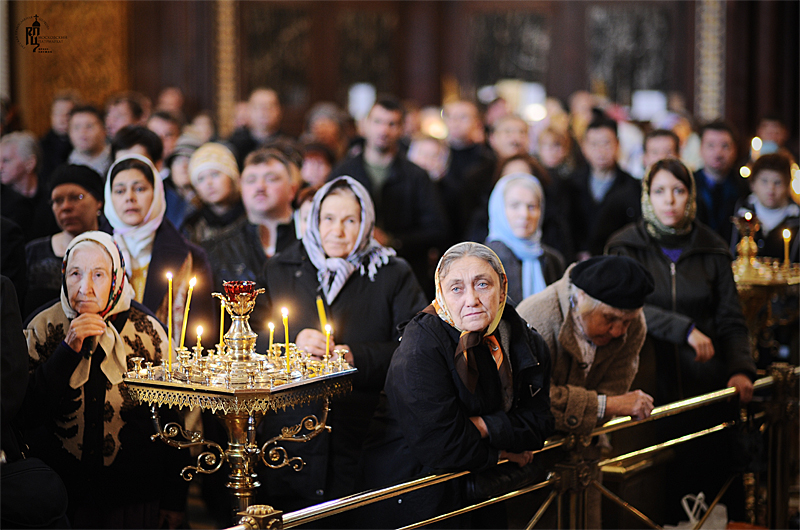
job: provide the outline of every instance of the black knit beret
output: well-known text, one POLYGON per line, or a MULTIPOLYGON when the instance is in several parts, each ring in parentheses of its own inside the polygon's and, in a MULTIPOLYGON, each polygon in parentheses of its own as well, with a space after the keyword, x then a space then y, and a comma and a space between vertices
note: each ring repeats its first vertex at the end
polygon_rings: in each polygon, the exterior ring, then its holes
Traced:
POLYGON ((102 177, 96 171, 85 165, 65 164, 56 169, 50 180, 50 189, 53 190, 58 186, 64 184, 75 184, 84 188, 100 202, 104 201, 104 182, 102 177))
POLYGON ((620 309, 635 309, 643 306, 646 296, 654 291, 654 281, 652 275, 636 260, 622 256, 598 256, 579 263, 574 266, 570 275, 573 284, 590 296, 612 307, 620 309))

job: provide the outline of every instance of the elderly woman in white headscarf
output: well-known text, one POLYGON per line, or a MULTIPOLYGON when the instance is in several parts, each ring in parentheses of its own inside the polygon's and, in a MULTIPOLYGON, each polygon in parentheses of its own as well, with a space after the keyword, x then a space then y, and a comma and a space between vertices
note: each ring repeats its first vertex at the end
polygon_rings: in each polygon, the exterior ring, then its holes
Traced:
POLYGON ((161 509, 174 513, 183 511, 186 490, 174 465, 180 458, 178 454, 164 455, 167 446, 150 442, 149 437, 153 432, 147 408, 133 405, 120 385, 124 373, 133 368, 132 358, 139 357, 158 365, 166 355, 167 338, 163 327, 147 310, 133 300, 134 291, 126 276, 123 256, 111 236, 102 232, 90 231, 73 238, 65 253, 60 301, 34 316, 25 330, 31 369, 31 376, 25 408, 31 454, 39 457, 59 473, 67 487, 69 498, 68 516, 74 528, 158 528, 161 509), (167 464, 165 457, 172 459, 173 465, 167 464))
POLYGON ((105 199, 104 212, 113 229, 113 236, 125 259, 125 269, 134 291, 134 299, 152 311, 161 322, 168 322, 168 271, 173 277, 173 327, 178 330, 181 326, 191 278, 196 277, 196 285, 193 292, 187 329, 194 329, 200 323, 211 336, 215 336, 216 322, 211 295, 212 281, 207 256, 203 250, 185 240, 171 222, 165 217, 166 203, 163 184, 158 172, 149 159, 139 155, 129 155, 116 161, 109 170, 105 185, 105 199))
MULTIPOLYGON (((374 207, 367 190, 352 178, 344 176, 327 183, 314 196, 304 238, 268 260, 262 280, 273 321, 280 324, 282 306, 289 309, 289 340, 313 356, 323 357, 326 347, 326 336, 318 316, 317 299, 323 304, 327 320, 333 329, 329 350, 342 349, 347 361, 358 369, 352 393, 334 400, 328 423, 334 427, 332 433, 325 433, 305 444, 292 444, 290 454, 300 454, 314 473, 296 473, 288 469, 272 470, 264 476, 270 501, 286 510, 353 493, 362 444, 400 334, 398 326, 412 318, 426 303, 421 289, 408 263, 395 256, 392 249, 381 246, 372 236, 375 220, 374 207)), ((290 416, 282 414, 264 418, 260 427, 264 437, 272 437, 282 426, 291 424, 290 416)), ((292 414, 297 419, 315 411, 318 407, 307 407, 292 414)), ((283 329, 280 325, 275 328, 275 342, 284 342, 283 329)))
POLYGON ((517 304, 529 296, 543 290, 548 285, 561 278, 565 268, 563 257, 557 250, 542 243, 542 222, 544 218, 545 202, 545 195, 539 180, 532 175, 523 173, 513 173, 501 178, 494 187, 489 200, 489 232, 486 243, 498 256, 504 265, 508 278, 508 295, 513 304, 517 304))

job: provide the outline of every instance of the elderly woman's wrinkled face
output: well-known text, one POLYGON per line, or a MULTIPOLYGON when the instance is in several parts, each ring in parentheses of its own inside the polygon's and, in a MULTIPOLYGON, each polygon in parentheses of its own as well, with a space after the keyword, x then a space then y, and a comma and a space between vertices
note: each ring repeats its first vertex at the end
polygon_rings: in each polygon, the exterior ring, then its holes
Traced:
POLYGON ((80 244, 70 252, 68 263, 65 271, 69 302, 71 307, 80 314, 89 313, 100 313, 107 305, 110 293, 112 272, 112 264, 111 259, 107 252, 96 244, 80 244))
POLYGON ((501 279, 489 263, 482 259, 474 256, 466 256, 453 262, 444 278, 440 278, 440 283, 445 301, 455 324, 459 329, 466 331, 481 331, 487 328, 494 319, 498 311, 503 293, 501 279))
POLYGON ((140 170, 131 168, 119 172, 114 178, 111 191, 111 198, 116 213, 123 222, 131 226, 137 226, 143 222, 149 210, 154 198, 154 187, 140 170))
POLYGON ((346 258, 355 247, 361 226, 361 206, 354 196, 348 193, 327 196, 320 205, 320 221, 319 228, 323 250, 328 257, 335 258, 346 258))
POLYGON ((536 193, 529 187, 519 182, 515 183, 511 182, 507 187, 504 194, 505 200, 505 213, 512 232, 515 237, 522 239, 528 239, 535 233, 538 227, 541 215, 540 201, 536 193))

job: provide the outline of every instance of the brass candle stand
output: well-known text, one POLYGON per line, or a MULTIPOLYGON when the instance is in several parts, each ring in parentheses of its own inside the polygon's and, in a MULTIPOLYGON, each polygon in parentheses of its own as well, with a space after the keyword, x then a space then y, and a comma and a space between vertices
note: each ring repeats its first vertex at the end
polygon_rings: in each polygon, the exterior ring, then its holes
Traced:
MULTIPOLYGON (((774 316, 771 302, 775 296, 786 293, 790 287, 800 285, 800 264, 791 264, 786 256, 783 260, 757 256, 758 247, 753 238, 760 225, 758 218, 751 212, 746 212, 743 216, 731 218, 742 237, 737 246, 737 257, 732 266, 734 276, 747 325, 750 334, 751 352, 756 361, 759 356, 757 345, 760 337, 774 325, 788 322, 778 321, 774 316)), ((789 320, 798 317, 795 311, 789 320)))
MULTIPOLYGON (((224 344, 202 356, 203 348, 195 346, 191 354, 187 348, 179 348, 177 354, 178 362, 169 371, 166 365, 141 367, 143 358, 133 358, 134 368, 125 374, 124 384, 133 402, 150 405, 155 432, 152 437, 179 449, 204 447, 195 464, 182 469, 181 476, 189 482, 197 473, 208 474, 218 471, 226 461, 231 469, 227 486, 233 498, 233 515, 246 510, 253 502, 258 483, 255 469, 259 460, 272 469, 288 466, 299 472, 305 464, 300 457, 291 457, 281 444, 287 442, 305 442, 331 428, 326 425, 330 397, 351 391, 351 375, 357 371, 344 361, 343 354, 334 362, 313 360, 294 344, 273 344, 271 350, 262 355, 254 352, 256 336, 248 322, 257 297, 264 289, 255 290, 254 282, 225 282, 225 306, 234 321, 224 337, 224 344), (162 424, 158 410, 161 405, 172 407, 209 410, 222 422, 228 436, 228 445, 225 450, 216 442, 203 439, 200 433, 187 430, 177 423, 162 424), (312 415, 306 417, 297 425, 283 427, 280 433, 259 447, 256 441, 256 428, 264 414, 320 400, 324 402, 323 411, 319 418, 312 415)), ((218 292, 213 295, 222 298, 218 292)))

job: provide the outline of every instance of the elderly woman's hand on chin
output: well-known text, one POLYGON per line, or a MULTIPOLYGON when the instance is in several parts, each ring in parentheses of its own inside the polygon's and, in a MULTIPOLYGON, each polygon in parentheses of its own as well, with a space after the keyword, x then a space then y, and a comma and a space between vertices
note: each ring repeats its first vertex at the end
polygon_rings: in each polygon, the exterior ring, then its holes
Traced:
POLYGON ((92 313, 86 313, 80 315, 72 321, 66 335, 65 341, 70 348, 77 352, 81 351, 85 339, 89 337, 100 336, 105 332, 106 324, 102 317, 98 314, 92 313))

